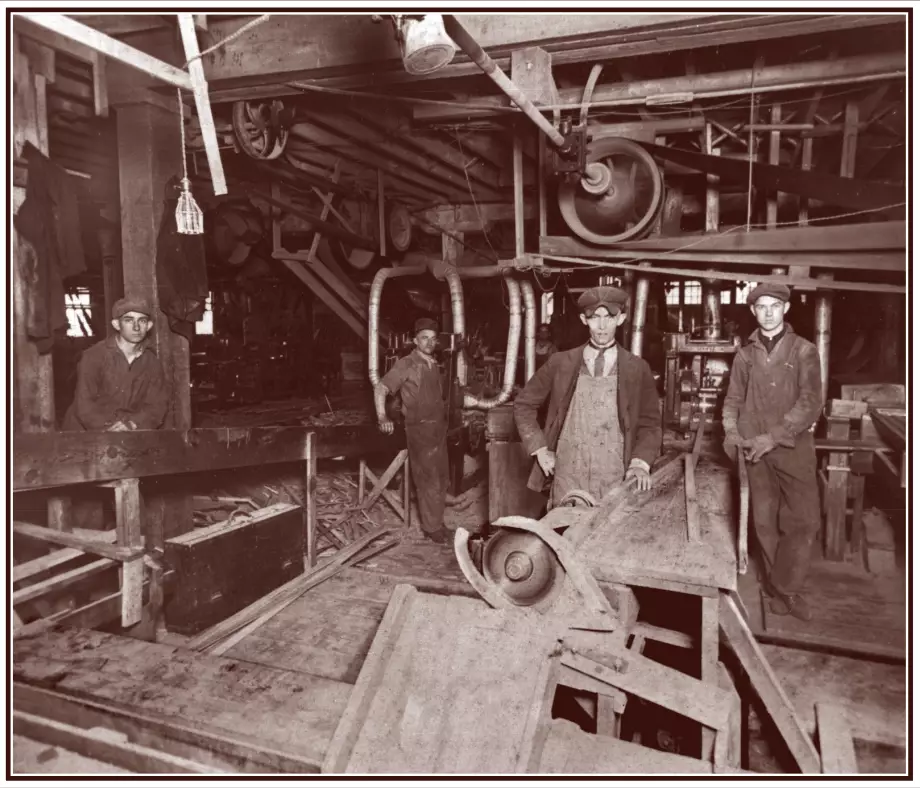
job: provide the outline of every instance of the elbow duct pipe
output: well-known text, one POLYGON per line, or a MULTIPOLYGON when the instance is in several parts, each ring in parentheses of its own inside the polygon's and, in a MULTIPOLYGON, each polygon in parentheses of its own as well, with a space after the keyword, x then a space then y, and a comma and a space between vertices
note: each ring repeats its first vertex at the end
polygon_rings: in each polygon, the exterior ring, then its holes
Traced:
POLYGON ((369 297, 368 316, 368 367, 370 382, 375 387, 380 381, 379 366, 379 344, 378 337, 379 313, 383 287, 386 279, 390 277, 422 274, 427 271, 427 266, 419 265, 394 268, 381 268, 376 274, 372 283, 369 297))
POLYGON ((522 318, 521 299, 521 289, 517 281, 509 277, 503 278, 507 285, 509 294, 509 306, 510 318, 503 385, 499 394, 491 399, 480 398, 468 393, 464 395, 463 407, 485 410, 490 410, 508 401, 510 397, 516 374, 517 359, 520 343, 522 318))
POLYGON ((565 138, 547 121, 522 90, 510 79, 505 74, 453 15, 444 14, 445 31, 458 46, 486 75, 490 77, 512 102, 520 108, 557 147, 562 147, 565 143, 565 138))
POLYGON ((532 378, 536 370, 536 303, 533 285, 529 280, 521 280, 520 285, 523 300, 524 320, 524 367, 525 371, 524 378, 525 383, 532 378))
MULTIPOLYGON (((465 316, 462 285, 460 277, 456 269, 450 266, 444 266, 443 275, 449 285, 453 328, 453 333, 465 336, 465 316)), ((459 386, 465 386, 467 381, 467 371, 466 360, 463 349, 457 355, 457 362, 456 367, 459 386)))

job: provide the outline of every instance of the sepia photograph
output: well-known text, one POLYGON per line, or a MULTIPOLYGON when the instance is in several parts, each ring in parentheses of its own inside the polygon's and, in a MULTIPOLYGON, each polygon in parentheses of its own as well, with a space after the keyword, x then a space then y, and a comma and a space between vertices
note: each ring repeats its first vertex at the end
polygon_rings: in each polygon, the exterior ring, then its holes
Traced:
POLYGON ((153 779, 164 784, 291 779, 337 782, 631 781, 912 780, 911 306, 912 4, 712 4, 456 5, 258 4, 200 2, 200 6, 5 3, 7 59, 7 782, 153 779))

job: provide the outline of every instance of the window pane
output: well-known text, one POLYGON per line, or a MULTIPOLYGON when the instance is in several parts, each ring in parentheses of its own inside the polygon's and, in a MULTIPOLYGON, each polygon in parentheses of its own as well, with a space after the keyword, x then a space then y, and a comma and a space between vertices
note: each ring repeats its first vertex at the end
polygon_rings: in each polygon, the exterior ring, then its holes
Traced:
POLYGON ((213 335, 213 330, 212 292, 206 297, 204 311, 201 320, 197 321, 195 328, 196 335, 213 335))
POLYGON ((684 303, 689 305, 702 303, 701 284, 699 281, 686 281, 684 285, 684 303))
POLYGON ((74 337, 91 337, 93 334, 90 323, 92 312, 90 294, 88 289, 82 287, 72 292, 65 293, 65 310, 68 322, 67 336, 74 337))

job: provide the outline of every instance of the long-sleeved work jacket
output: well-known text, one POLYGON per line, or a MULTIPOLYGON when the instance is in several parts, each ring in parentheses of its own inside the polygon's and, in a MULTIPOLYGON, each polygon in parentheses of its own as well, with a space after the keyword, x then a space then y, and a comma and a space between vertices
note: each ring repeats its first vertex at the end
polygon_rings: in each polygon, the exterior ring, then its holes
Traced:
POLYGON ((109 337, 85 351, 79 363, 77 384, 74 401, 64 418, 62 429, 66 431, 102 431, 118 421, 133 421, 140 430, 158 429, 162 426, 167 412, 169 393, 162 367, 155 353, 148 348, 130 364, 122 351, 118 348, 115 337, 109 337))
POLYGON ((736 432, 743 438, 751 438, 768 433, 774 440, 792 439, 810 428, 818 418, 823 407, 820 364, 816 346, 800 336, 787 324, 785 335, 769 354, 761 341, 759 329, 752 334, 747 343, 738 350, 733 363, 728 388, 723 406, 722 421, 726 435, 736 432))
MULTIPOLYGON (((576 348, 554 354, 537 371, 514 401, 514 416, 519 435, 527 452, 533 454, 544 446, 554 451, 570 408, 584 358, 585 344, 576 348), (548 397, 548 403, 545 429, 540 426, 537 413, 548 397)), ((660 451, 662 435, 659 399, 653 376, 647 362, 617 345, 618 384, 617 389, 618 418, 623 437, 623 456, 627 466, 632 459, 641 459, 651 466, 660 451)), ((547 477, 535 461, 528 483, 529 488, 536 491, 542 490, 547 477)))

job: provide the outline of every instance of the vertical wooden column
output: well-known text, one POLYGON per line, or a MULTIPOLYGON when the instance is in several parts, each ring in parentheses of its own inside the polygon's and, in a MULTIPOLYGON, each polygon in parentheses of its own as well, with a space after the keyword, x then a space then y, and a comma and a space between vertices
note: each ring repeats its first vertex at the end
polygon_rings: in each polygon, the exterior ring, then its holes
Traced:
MULTIPOLYGON (((163 209, 165 186, 170 177, 182 174, 179 106, 152 94, 138 97, 138 103, 120 105, 117 109, 117 124, 123 267, 125 296, 146 298, 152 305, 158 305, 158 284, 156 268, 156 242, 163 209)), ((190 399, 189 348, 187 339, 170 330, 166 316, 156 307, 151 341, 173 390, 166 428, 187 429, 191 426, 190 399)))
MULTIPOLYGON (((139 548, 144 546, 141 502, 138 478, 120 479, 114 485, 117 545, 124 547, 139 548)), ((144 576, 144 562, 142 557, 124 563, 120 571, 121 577, 121 593, 122 627, 134 626, 141 621, 143 613, 143 604, 142 599, 144 576)))
MULTIPOLYGON (((715 685, 719 684, 720 677, 719 666, 719 614, 720 596, 701 597, 701 621, 700 636, 701 658, 701 670, 700 677, 703 682, 715 685)), ((714 732, 708 729, 704 728, 702 732, 701 743, 701 759, 708 760, 711 756, 715 739, 714 732)))
MULTIPOLYGON (((850 471, 847 452, 829 452, 827 469, 827 484, 824 503, 825 515, 824 554, 828 560, 844 561, 846 537, 845 529, 848 485, 850 471)), ((833 440, 848 440, 850 431, 850 422, 848 418, 836 418, 828 417, 827 422, 827 437, 833 440)))
MULTIPOLYGON (((781 138, 779 130, 771 130, 769 140, 769 164, 775 166, 779 164, 781 138)), ((767 200, 767 208, 766 223, 768 228, 773 228, 777 226, 778 206, 778 193, 771 193, 767 200)), ((779 125, 782 120, 782 104, 774 104, 771 108, 771 125, 779 125)))
MULTIPOLYGON (((306 551, 308 568, 314 567, 316 559, 316 505, 315 498, 317 467, 316 448, 316 434, 310 431, 307 435, 305 453, 306 457, 305 462, 304 509, 306 551)), ((359 490, 359 503, 363 502, 363 479, 363 473, 359 490)), ((366 467, 362 459, 362 470, 366 472, 366 467)))

